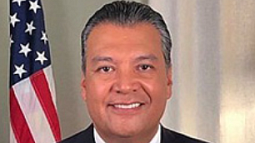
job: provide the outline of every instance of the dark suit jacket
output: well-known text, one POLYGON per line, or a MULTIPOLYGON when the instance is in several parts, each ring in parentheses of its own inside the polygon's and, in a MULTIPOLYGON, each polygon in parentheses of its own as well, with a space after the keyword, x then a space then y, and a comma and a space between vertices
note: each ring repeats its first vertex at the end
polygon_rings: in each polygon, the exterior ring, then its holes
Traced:
MULTIPOLYGON (((163 127, 161 129, 161 143, 206 143, 206 142, 195 139, 189 137, 173 131, 167 129, 163 127)), ((60 142, 61 143, 95 143, 93 132, 93 125, 90 125, 86 130, 82 131, 81 132, 74 135, 60 142)))

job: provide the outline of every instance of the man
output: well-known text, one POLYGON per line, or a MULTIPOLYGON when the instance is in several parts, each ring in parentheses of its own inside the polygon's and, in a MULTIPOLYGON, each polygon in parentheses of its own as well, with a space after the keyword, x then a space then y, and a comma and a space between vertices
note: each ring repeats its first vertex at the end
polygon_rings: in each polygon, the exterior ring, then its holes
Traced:
POLYGON ((171 45, 170 35, 166 25, 160 14, 152 10, 149 6, 135 2, 117 1, 106 5, 96 12, 89 20, 82 33, 82 67, 84 74, 82 81, 83 97, 87 105, 89 113, 93 123, 85 130, 61 142, 64 143, 78 143, 82 142, 89 143, 201 143, 203 142, 169 130, 160 125, 160 120, 165 109, 167 100, 171 97, 172 76, 171 69, 171 61, 170 57, 171 45))

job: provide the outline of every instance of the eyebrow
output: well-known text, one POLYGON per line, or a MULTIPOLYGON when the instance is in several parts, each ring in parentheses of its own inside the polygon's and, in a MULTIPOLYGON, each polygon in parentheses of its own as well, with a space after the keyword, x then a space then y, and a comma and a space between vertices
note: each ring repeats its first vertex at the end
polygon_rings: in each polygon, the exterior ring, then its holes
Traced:
MULTIPOLYGON (((141 55, 135 58, 134 61, 137 62, 145 60, 156 61, 159 59, 155 56, 156 55, 150 54, 146 55, 141 55)), ((105 62, 113 62, 113 59, 111 57, 103 56, 97 56, 93 58, 92 57, 92 62, 95 63, 104 61, 105 62)))
POLYGON ((151 54, 147 54, 149 55, 145 55, 139 56, 136 58, 135 59, 136 62, 144 60, 157 61, 158 59, 155 55, 151 54))
POLYGON ((102 61, 113 62, 113 59, 111 57, 101 56, 97 56, 93 58, 92 57, 92 62, 94 62, 94 63, 102 61))

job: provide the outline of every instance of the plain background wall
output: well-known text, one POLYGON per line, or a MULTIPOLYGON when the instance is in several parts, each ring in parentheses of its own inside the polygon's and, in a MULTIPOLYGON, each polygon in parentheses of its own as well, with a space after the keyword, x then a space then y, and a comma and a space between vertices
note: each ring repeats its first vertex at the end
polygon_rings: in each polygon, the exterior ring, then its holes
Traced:
POLYGON ((0 1, 0 49, 0 142, 3 143, 7 143, 9 139, 9 113, 8 111, 9 107, 8 84, 8 80, 7 76, 9 63, 9 38, 9 22, 8 24, 9 18, 9 5, 7 0, 2 0, 4 1, 0 1))

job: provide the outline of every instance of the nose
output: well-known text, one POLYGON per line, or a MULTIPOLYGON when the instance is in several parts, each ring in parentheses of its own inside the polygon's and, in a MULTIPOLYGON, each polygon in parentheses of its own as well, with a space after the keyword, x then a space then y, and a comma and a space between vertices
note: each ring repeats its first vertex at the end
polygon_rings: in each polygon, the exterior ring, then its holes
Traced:
POLYGON ((141 86, 138 81, 138 79, 135 73, 134 72, 125 70, 126 71, 118 71, 116 77, 115 83, 113 85, 113 91, 117 93, 118 94, 123 94, 123 95, 131 93, 137 92, 141 86))

